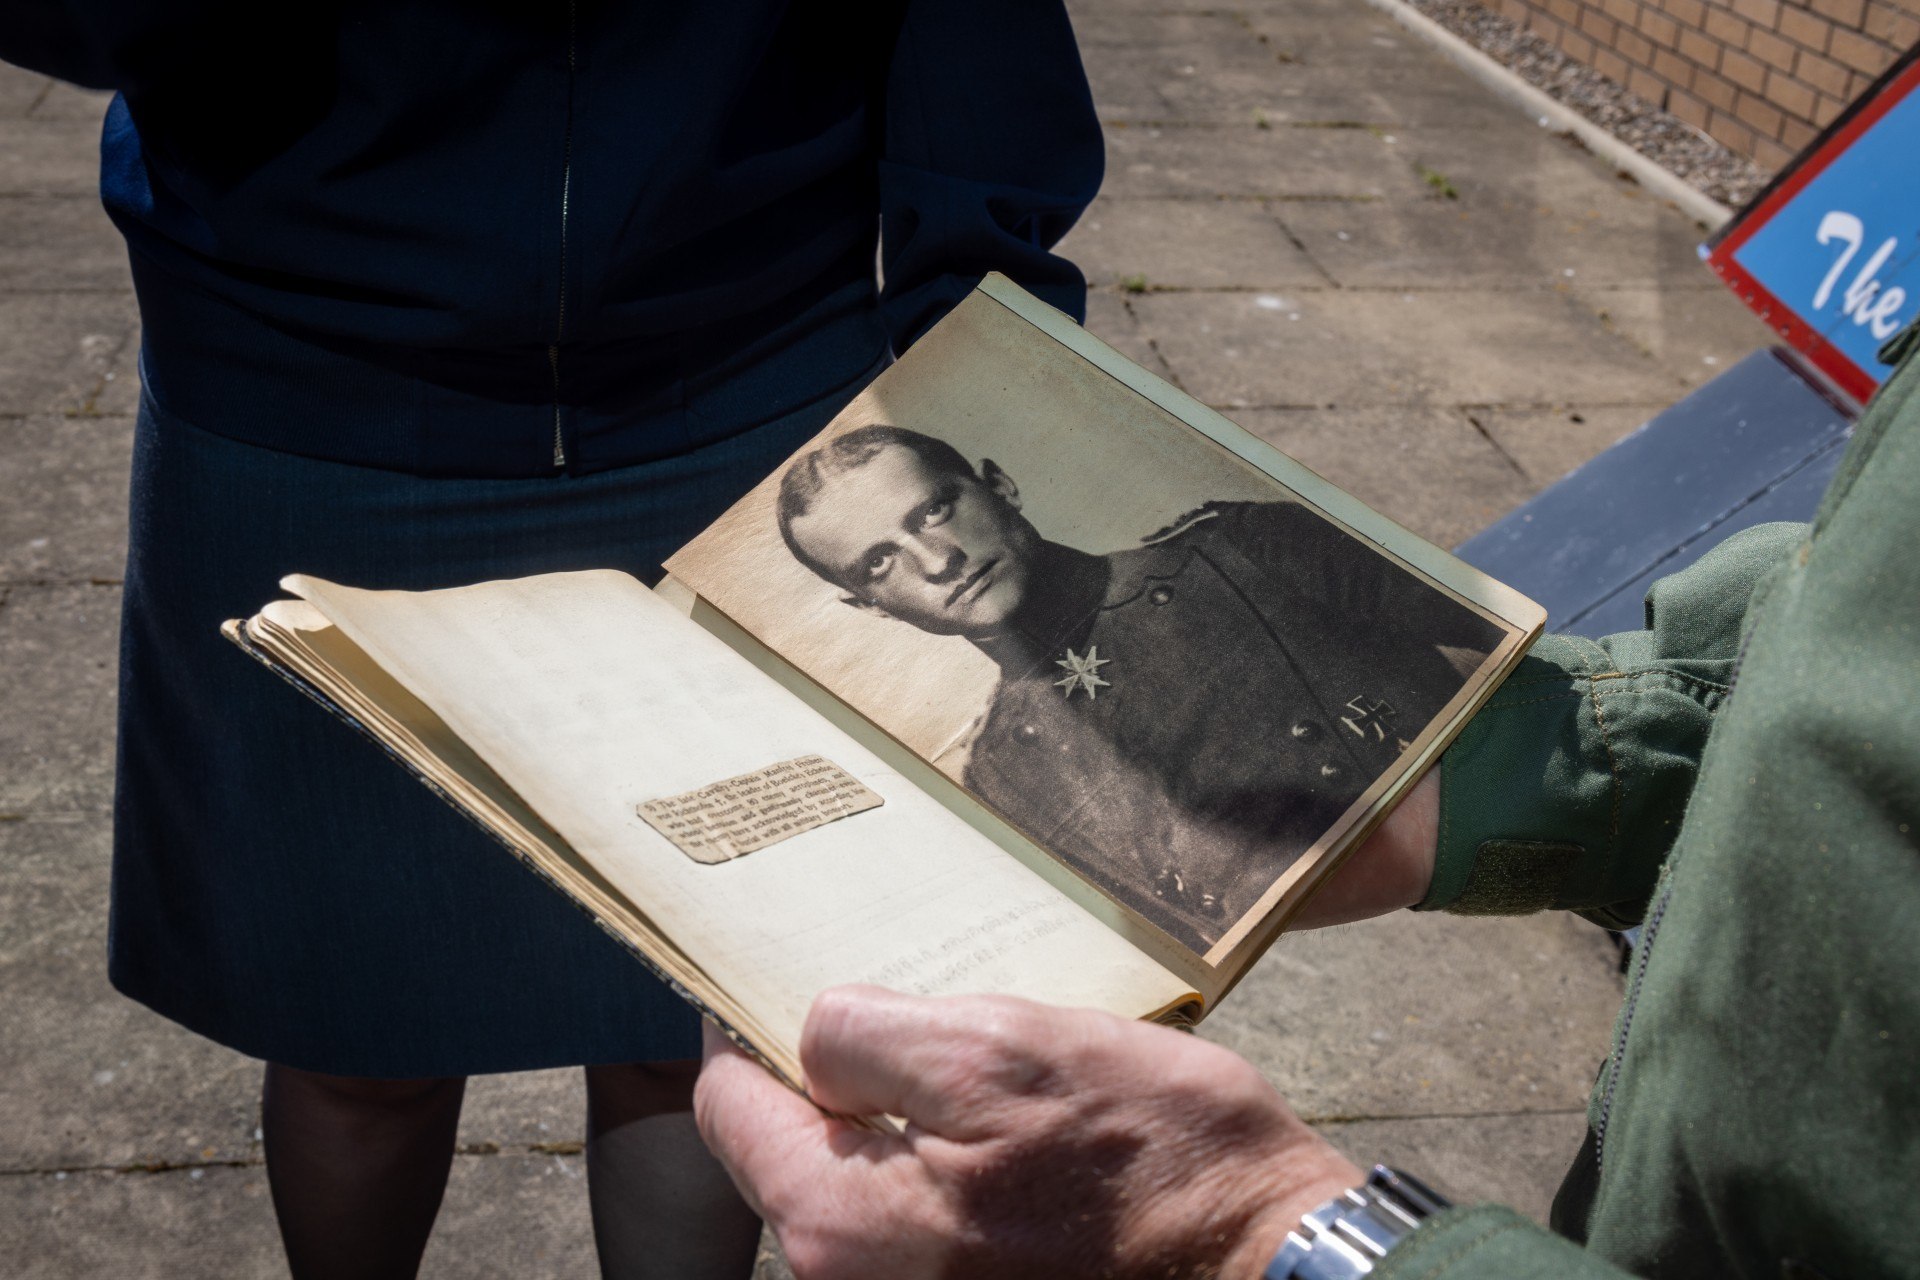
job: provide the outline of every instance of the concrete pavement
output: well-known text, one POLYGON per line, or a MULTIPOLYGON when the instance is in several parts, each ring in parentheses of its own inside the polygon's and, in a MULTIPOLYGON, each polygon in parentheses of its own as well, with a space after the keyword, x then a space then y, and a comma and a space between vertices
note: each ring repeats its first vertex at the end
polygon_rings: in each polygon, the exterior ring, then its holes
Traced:
MULTIPOLYGON (((1246 0, 1227 10, 1169 0, 1075 0, 1073 7, 1111 146, 1108 189, 1066 245, 1096 284, 1090 328, 1420 533, 1457 543, 1767 337, 1695 261, 1687 219, 1507 108, 1359 0, 1246 0)), ((100 97, 0 67, 0 820, 0 1253, 10 1274, 38 1277, 283 1275, 256 1137, 258 1065, 173 1027, 112 993, 103 976, 114 654, 138 328, 120 248, 93 195, 100 97)), ((1568 918, 1478 921, 1406 916, 1284 941, 1203 1033, 1252 1057, 1311 1121, 1358 1158, 1401 1161, 1461 1197, 1497 1197, 1539 1217, 1580 1136, 1585 1093, 1619 998, 1609 948, 1596 930, 1568 918)), ((593 1273, 580 1150, 582 1099, 576 1072, 475 1080, 448 1200, 424 1270, 432 1277, 575 1276, 593 1273)))

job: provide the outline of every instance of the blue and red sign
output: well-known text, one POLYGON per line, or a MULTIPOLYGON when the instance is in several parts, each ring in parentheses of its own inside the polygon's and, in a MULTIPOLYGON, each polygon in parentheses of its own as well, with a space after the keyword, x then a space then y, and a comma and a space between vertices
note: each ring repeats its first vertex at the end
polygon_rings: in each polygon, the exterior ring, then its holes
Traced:
POLYGON ((1908 53, 1776 178, 1775 182, 1702 248, 1707 263, 1764 319, 1852 397, 1864 402, 1889 371, 1874 358, 1880 345, 1920 314, 1920 48, 1908 53))

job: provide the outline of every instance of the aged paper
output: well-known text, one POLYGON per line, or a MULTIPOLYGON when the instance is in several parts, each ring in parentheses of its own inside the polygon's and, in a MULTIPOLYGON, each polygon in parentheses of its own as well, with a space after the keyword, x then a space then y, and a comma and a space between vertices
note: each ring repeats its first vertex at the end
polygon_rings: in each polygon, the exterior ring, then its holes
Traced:
POLYGON ((318 607, 366 656, 416 696, 598 875, 680 953, 668 958, 758 1046, 797 1079, 800 1031, 814 995, 829 986, 886 975, 898 988, 933 993, 994 992, 1142 1018, 1190 998, 1191 987, 1148 958, 707 632, 626 574, 593 570, 429 592, 359 591, 300 576, 283 584, 318 607), (640 818, 636 808, 648 798, 688 791, 780 761, 816 755, 833 761, 886 801, 866 814, 790 836, 790 852, 699 866, 640 818), (975 963, 956 970, 954 956, 965 952, 975 963))
POLYGON ((711 865, 735 859, 845 817, 879 807, 884 801, 850 773, 818 754, 777 763, 676 795, 645 801, 637 806, 638 815, 696 862, 711 865))

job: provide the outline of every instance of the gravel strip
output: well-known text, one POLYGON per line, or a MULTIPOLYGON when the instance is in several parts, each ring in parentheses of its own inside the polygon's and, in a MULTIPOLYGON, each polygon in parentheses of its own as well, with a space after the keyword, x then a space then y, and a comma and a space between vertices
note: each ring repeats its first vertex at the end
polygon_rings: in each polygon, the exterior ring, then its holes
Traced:
POLYGON ((1773 175, 1595 70, 1568 57, 1539 36, 1472 0, 1407 0, 1415 9, 1521 76, 1526 81, 1577 112, 1704 193, 1737 209, 1757 193, 1773 175))

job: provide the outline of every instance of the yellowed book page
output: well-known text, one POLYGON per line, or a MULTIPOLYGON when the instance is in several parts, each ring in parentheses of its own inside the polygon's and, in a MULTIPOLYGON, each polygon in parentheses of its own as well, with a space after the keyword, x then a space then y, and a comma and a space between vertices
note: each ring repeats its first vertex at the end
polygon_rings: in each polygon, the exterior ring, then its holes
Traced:
POLYGON ((776 1043, 748 1012, 710 982, 644 914, 589 865, 435 714, 368 657, 306 600, 281 600, 270 603, 254 618, 226 623, 223 633, 275 670, 293 676, 368 731, 419 775, 422 781, 488 829, 515 854, 586 909, 602 925, 693 998, 733 1036, 794 1085, 801 1079, 796 1047, 776 1043))
POLYGON ((998 992, 1142 1017, 1187 998, 1187 986, 1144 956, 668 604, 624 574, 594 572, 553 575, 426 593, 366 592, 297 576, 285 582, 434 712, 590 865, 651 918, 714 988, 726 991, 782 1049, 794 1046, 813 995, 830 985, 864 981, 919 993, 998 992), (832 761, 884 802, 727 861, 697 862, 646 822, 641 805, 815 755, 832 761))

